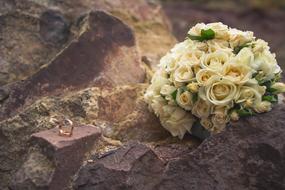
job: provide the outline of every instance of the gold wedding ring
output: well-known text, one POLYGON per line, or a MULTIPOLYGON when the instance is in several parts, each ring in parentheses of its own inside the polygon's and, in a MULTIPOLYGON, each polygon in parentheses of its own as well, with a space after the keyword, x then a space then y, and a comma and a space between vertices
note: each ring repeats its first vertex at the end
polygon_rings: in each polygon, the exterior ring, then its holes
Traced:
POLYGON ((67 118, 63 116, 58 116, 61 118, 55 117, 51 117, 49 121, 50 121, 50 123, 56 126, 59 130, 58 135, 60 136, 71 137, 73 135, 74 123, 72 120, 68 119, 67 118))

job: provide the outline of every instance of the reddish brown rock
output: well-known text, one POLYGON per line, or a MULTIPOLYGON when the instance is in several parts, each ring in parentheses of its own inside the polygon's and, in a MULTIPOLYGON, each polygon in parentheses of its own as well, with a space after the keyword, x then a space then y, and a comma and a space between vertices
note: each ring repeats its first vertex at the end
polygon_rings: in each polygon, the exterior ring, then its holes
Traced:
POLYGON ((110 185, 110 189, 114 190, 119 189, 137 190, 144 189, 162 190, 175 189, 180 190, 184 189, 203 190, 225 190, 229 189, 236 190, 266 190, 281 190, 285 189, 285 145, 284 141, 285 131, 284 125, 285 117, 285 104, 275 106, 272 112, 248 118, 242 119, 238 122, 233 124, 222 133, 214 135, 207 139, 196 149, 176 148, 176 151, 171 151, 170 145, 161 145, 159 149, 149 147, 141 144, 137 144, 113 152, 100 160, 82 167, 77 178, 74 183, 75 189, 105 189, 110 185), (141 152, 147 152, 147 158, 143 157, 135 157, 141 152), (137 179, 148 186, 140 186, 132 180, 137 179), (120 160, 129 164, 121 164, 120 160), (117 155, 119 162, 115 159, 117 155), (136 166, 140 166, 138 171, 136 166))
POLYGON ((30 189, 37 189, 42 188, 46 189, 59 190, 66 189, 68 186, 72 177, 81 165, 86 153, 93 145, 101 134, 100 128, 93 126, 79 126, 74 128, 72 137, 63 137, 58 135, 58 129, 56 128, 49 130, 36 133, 32 135, 31 143, 35 146, 39 146, 41 150, 41 153, 33 151, 30 155, 27 160, 15 175, 11 188, 12 189, 21 189, 25 188, 30 189), (41 167, 43 171, 37 170, 41 167))
POLYGON ((91 12, 87 18, 82 30, 81 34, 77 40, 75 40, 52 61, 47 67, 42 69, 37 73, 26 80, 7 87, 9 92, 9 98, 5 100, 1 108, 0 120, 12 114, 19 108, 28 103, 33 101, 38 97, 58 93, 62 94, 66 90, 73 90, 91 86, 109 87, 118 85, 143 82, 145 74, 140 64, 139 56, 136 49, 134 36, 130 28, 118 19, 104 12, 99 11, 97 12, 91 12))

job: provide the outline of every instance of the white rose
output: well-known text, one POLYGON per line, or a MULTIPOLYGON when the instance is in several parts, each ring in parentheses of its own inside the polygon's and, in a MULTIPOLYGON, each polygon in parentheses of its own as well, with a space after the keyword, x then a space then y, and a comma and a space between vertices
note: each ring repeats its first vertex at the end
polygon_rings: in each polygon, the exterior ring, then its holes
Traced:
POLYGON ((256 70, 256 67, 252 64, 254 64, 254 55, 251 50, 250 48, 244 47, 246 48, 242 48, 236 56, 232 60, 231 58, 231 62, 236 63, 234 64, 246 65, 251 67, 256 70))
POLYGON ((244 106, 248 107, 251 107, 260 103, 262 99, 262 97, 265 93, 265 87, 257 85, 254 85, 250 86, 244 86, 240 87, 240 90, 237 97, 236 98, 236 103, 243 103, 247 104, 244 106))
POLYGON ((160 89, 160 93, 166 100, 170 101, 169 104, 173 104, 175 103, 173 99, 172 94, 176 89, 176 87, 167 84, 167 85, 162 86, 161 91, 160 89))
POLYGON ((255 111, 255 112, 260 113, 262 113, 270 111, 272 108, 272 104, 270 102, 266 101, 263 101, 253 107, 255 111))
POLYGON ((262 54, 258 54, 255 58, 254 63, 255 66, 257 71, 261 70, 259 78, 266 81, 269 80, 273 79, 277 73, 281 72, 281 70, 278 64, 277 63, 275 56, 275 54, 273 54, 268 51, 264 51, 262 54))
POLYGON ((161 58, 159 67, 166 70, 165 71, 169 73, 170 72, 174 71, 177 67, 178 66, 177 61, 172 55, 173 54, 169 53, 167 55, 161 58))
POLYGON ((247 31, 246 32, 238 30, 233 28, 232 30, 231 28, 229 32, 230 36, 230 45, 232 49, 233 49, 238 46, 243 45, 246 43, 253 41, 255 39, 253 35, 253 32, 247 31))
POLYGON ((211 121, 213 124, 212 130, 210 131, 217 133, 221 132, 226 126, 226 125, 228 121, 228 117, 229 116, 220 114, 216 114, 211 117, 211 121))
POLYGON ((195 103, 192 109, 192 111, 193 115, 194 115, 199 118, 205 118, 209 117, 210 113, 211 113, 212 107, 210 103, 203 100, 204 99, 199 98, 198 99, 195 103))
POLYGON ((202 64, 202 68, 208 68, 216 71, 220 71, 222 67, 229 59, 229 55, 228 53, 221 50, 220 50, 215 51, 215 52, 203 55, 202 59, 201 57, 202 64))
POLYGON ((214 104, 214 105, 218 105, 223 106, 231 103, 236 96, 237 96, 238 88, 233 82, 227 79, 218 77, 216 76, 217 77, 213 77, 208 80, 205 90, 207 100, 214 104))
POLYGON ((170 84, 170 81, 166 78, 162 76, 159 75, 157 71, 156 75, 155 73, 151 81, 151 85, 148 87, 147 92, 153 91, 153 93, 158 94, 159 94, 162 86, 168 84, 170 84))
POLYGON ((199 84, 195 82, 191 82, 193 83, 189 83, 187 86, 188 89, 193 93, 197 93, 199 90, 199 84))
POLYGON ((189 34, 195 36, 199 36, 201 35, 201 31, 202 29, 206 30, 211 29, 215 32, 215 38, 219 39, 228 40, 229 38, 229 31, 228 26, 221 23, 222 22, 219 22, 215 23, 211 23, 206 25, 203 23, 199 23, 192 27, 188 33, 189 34))
POLYGON ((205 86, 205 85, 210 78, 214 76, 222 76, 219 73, 214 70, 212 70, 207 68, 205 69, 201 69, 197 72, 196 76, 196 79, 199 85, 205 86))
POLYGON ((195 36, 200 36, 201 34, 201 30, 206 28, 206 25, 203 23, 199 23, 197 24, 189 30, 188 34, 195 36))
POLYGON ((277 90, 277 93, 284 93, 285 91, 285 84, 280 82, 277 82, 275 83, 270 87, 277 90))
POLYGON ((194 45, 194 42, 193 42, 189 40, 185 40, 185 41, 179 43, 174 46, 170 51, 172 55, 172 56, 175 60, 179 60, 181 56, 187 52, 192 50, 194 45))
POLYGON ((209 118, 202 118, 200 122, 200 123, 206 130, 211 131, 212 131, 213 127, 213 124, 209 118))
POLYGON ((189 113, 178 107, 174 107, 174 109, 171 109, 172 112, 170 117, 166 118, 160 118, 163 126, 166 129, 173 135, 171 136, 178 136, 181 140, 187 131, 190 132, 193 124, 195 122, 195 118, 189 113))
POLYGON ((252 50, 255 55, 260 54, 258 53, 262 53, 266 50, 267 50, 269 51, 270 47, 269 49, 268 43, 263 40, 260 39, 256 40, 254 43, 253 41, 253 46, 252 50))
POLYGON ((206 29, 212 29, 215 33, 215 38, 218 39, 229 40, 230 34, 229 35, 229 30, 228 26, 223 24, 224 23, 218 22, 216 23, 211 23, 206 25, 206 29))
POLYGON ((175 81, 180 82, 188 82, 194 79, 194 74, 192 70, 191 66, 187 65, 181 65, 174 71, 174 75, 173 76, 175 81))
POLYGON ((223 66, 222 73, 225 77, 226 78, 230 80, 236 84, 243 84, 247 82, 251 79, 252 74, 251 69, 250 67, 244 64, 242 64, 228 63, 223 66))
POLYGON ((192 109, 193 105, 193 94, 187 91, 184 91, 184 92, 180 89, 179 88, 176 96, 176 101, 178 105, 184 109, 189 111, 190 110, 192 109))
POLYGON ((229 43, 227 41, 218 39, 212 39, 214 40, 209 40, 205 42, 208 46, 208 51, 212 53, 213 52, 220 50, 221 50, 229 54, 233 54, 231 48, 229 48, 229 43))
POLYGON ((174 86, 166 84, 167 85, 163 85, 160 91, 160 94, 165 95, 163 96, 171 95, 176 89, 174 86))
POLYGON ((147 102, 149 106, 150 111, 151 110, 158 116, 162 115, 164 112, 162 108, 167 104, 165 100, 160 96, 156 95, 157 96, 153 96, 151 99, 147 99, 147 102))
POLYGON ((200 65, 200 59, 204 53, 205 52, 203 52, 199 50, 192 50, 188 52, 187 52, 181 56, 180 61, 179 59, 179 64, 181 65, 185 65, 185 64, 190 66, 199 65, 200 65))

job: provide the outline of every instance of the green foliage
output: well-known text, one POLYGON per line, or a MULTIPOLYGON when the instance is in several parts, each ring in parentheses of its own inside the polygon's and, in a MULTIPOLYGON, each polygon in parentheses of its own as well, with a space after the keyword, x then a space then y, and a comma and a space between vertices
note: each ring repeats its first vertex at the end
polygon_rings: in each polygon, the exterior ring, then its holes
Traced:
POLYGON ((215 33, 212 29, 208 29, 206 30, 202 29, 201 31, 201 35, 199 36, 192 35, 188 34, 188 38, 192 40, 196 40, 202 42, 208 40, 214 39, 215 37, 215 33))

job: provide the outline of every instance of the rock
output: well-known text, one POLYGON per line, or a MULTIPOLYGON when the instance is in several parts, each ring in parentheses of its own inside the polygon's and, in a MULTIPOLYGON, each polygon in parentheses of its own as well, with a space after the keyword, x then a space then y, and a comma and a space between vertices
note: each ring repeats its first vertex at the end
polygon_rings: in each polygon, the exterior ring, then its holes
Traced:
POLYGON ((6 100, 9 96, 9 92, 4 88, 0 88, 0 103, 6 100))
POLYGON ((31 102, 39 97, 54 94, 58 92, 62 93, 65 89, 72 90, 76 90, 90 86, 106 86, 110 87, 118 85, 144 82, 145 77, 145 73, 140 64, 139 56, 136 50, 134 36, 130 28, 117 18, 101 11, 91 12, 87 18, 80 35, 78 39, 74 41, 62 52, 46 67, 42 69, 34 75, 26 80, 12 85, 9 88, 10 94, 9 98, 5 101, 0 112, 0 120, 14 113, 19 108, 23 108, 24 104, 28 104, 27 99, 31 102))
MULTIPOLYGON (((1 163, 0 168, 0 181, 6 181, 0 184, 0 189, 8 185, 11 179, 23 164, 31 147, 29 140, 31 134, 48 129, 55 127, 49 122, 51 117, 56 116, 64 116, 71 119, 75 122, 85 124, 92 124, 98 126, 102 129, 102 134, 110 140, 96 143, 92 149, 92 152, 104 155, 108 150, 116 148, 121 145, 121 142, 127 142, 131 140, 149 143, 158 146, 157 148, 161 150, 160 145, 180 142, 180 140, 172 137, 167 131, 163 129, 154 114, 148 111, 147 106, 143 99, 143 94, 148 84, 137 84, 131 85, 120 86, 109 89, 102 89, 98 87, 89 88, 76 92, 65 93, 59 96, 42 97, 34 103, 24 108, 21 112, 10 118, 0 122, 0 159, 1 163)), ((190 137, 180 144, 188 144, 186 149, 196 147, 200 142, 190 137)), ((179 148, 173 146, 171 152, 179 148)))
POLYGON ((157 157, 149 148, 143 145, 139 144, 129 144, 114 153, 100 159, 94 158, 94 162, 88 164, 78 173, 78 177, 74 189, 99 189, 97 190, 106 189, 148 189, 152 189, 159 179, 159 174, 163 171, 164 167, 164 162, 157 157))
POLYGON ((67 188, 71 178, 79 168, 85 155, 96 141, 100 135, 100 128, 93 126, 80 126, 80 125, 74 128, 72 137, 63 137, 58 135, 58 129, 52 129, 33 134, 30 142, 40 148, 42 153, 34 152, 30 153, 26 162, 22 166, 16 174, 11 185, 11 189, 44 189, 62 190, 67 188))
POLYGON ((13 183, 10 188, 11 189, 16 190, 20 189, 25 190, 29 190, 36 189, 41 190, 48 189, 51 180, 55 169, 54 163, 41 153, 35 151, 29 155, 26 161, 21 168, 16 174, 14 178, 13 183))
POLYGON ((60 12, 52 11, 53 10, 48 10, 41 15, 40 22, 40 34, 43 40, 46 42, 53 44, 65 44, 67 41, 70 34, 70 28, 69 30, 70 25, 69 23, 60 12))
MULTIPOLYGON (((88 163, 80 169, 78 176, 74 183, 74 189, 104 189, 110 184, 111 189, 164 189, 198 189, 208 190, 217 189, 250 190, 265 189, 280 190, 285 188, 285 145, 283 139, 285 132, 284 124, 285 116, 285 105, 283 104, 275 107, 272 112, 240 120, 220 134, 214 135, 207 139, 196 149, 190 149, 186 151, 182 148, 180 154, 174 153, 173 159, 164 159, 170 156, 163 157, 157 149, 139 144, 133 145, 128 150, 120 149, 92 164, 88 163), (138 178, 136 171, 137 165, 141 166, 139 170, 141 174, 140 182, 144 182, 148 187, 139 186, 131 180, 138 178), (146 159, 137 156, 139 152, 148 152, 145 154, 146 159), (121 161, 128 164, 121 164, 121 161), (150 169, 151 164, 154 168, 150 169)), ((171 155, 172 151, 167 151, 167 146, 162 152, 167 152, 171 155)))
POLYGON ((147 56, 152 66, 156 65, 161 56, 165 54, 176 41, 170 31, 170 25, 159 4, 150 3, 146 0, 131 1, 117 0, 98 0, 94 1, 88 0, 75 0, 65 1, 43 0, 39 1, 31 0, 1 0, 0 5, 0 59, 4 59, 2 64, 0 60, 0 84, 3 85, 21 80, 31 76, 48 63, 70 43, 74 39, 78 38, 81 31, 80 22, 91 10, 105 10, 116 16, 128 24, 135 31, 139 51, 143 56, 147 56), (5 74, 1 72, 5 70, 5 74))
MULTIPOLYGON (((55 44, 53 43, 47 43, 39 37, 38 29, 39 30, 40 25, 43 32, 43 28, 51 27, 50 24, 45 23, 39 18, 35 16, 21 12, 16 11, 16 9, 12 9, 14 10, 5 14, 0 14, 0 66, 1 70, 0 77, 0 85, 5 85, 5 84, 25 79, 27 77, 38 71, 41 66, 47 63, 61 50, 63 45, 64 45, 63 40, 55 44), (1 71, 5 71, 4 73, 1 71)), ((62 30, 62 26, 57 25, 53 25, 55 31, 62 30)), ((66 41, 69 37, 68 31, 67 33, 66 31, 64 39, 66 41)), ((51 31, 47 31, 45 35, 51 35, 51 31)))

